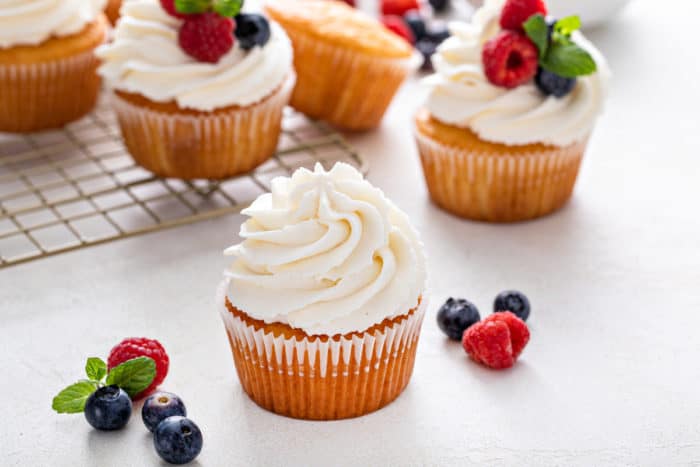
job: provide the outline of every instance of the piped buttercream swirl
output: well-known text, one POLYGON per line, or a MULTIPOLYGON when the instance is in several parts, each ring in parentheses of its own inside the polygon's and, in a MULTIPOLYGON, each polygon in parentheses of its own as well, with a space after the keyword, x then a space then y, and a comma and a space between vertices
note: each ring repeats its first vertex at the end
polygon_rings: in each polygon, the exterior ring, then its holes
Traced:
POLYGON ((452 36, 441 45, 433 58, 436 73, 424 79, 423 83, 431 88, 426 105, 431 114, 442 122, 471 130, 484 140, 510 145, 520 145, 534 143, 563 146, 586 139, 591 132, 606 98, 610 72, 605 60, 598 50, 578 32, 574 33, 573 40, 590 52, 596 62, 598 71, 590 75, 579 77, 573 91, 562 99, 542 94, 532 82, 510 89, 492 85, 484 74, 481 56, 483 44, 500 32, 498 21, 505 0, 487 0, 482 8, 476 12, 470 23, 450 23, 452 36))
POLYGON ((273 179, 271 192, 261 196, 242 213, 250 217, 241 227, 240 235, 245 241, 226 250, 236 260, 224 273, 229 282, 227 294, 232 304, 252 317, 268 323, 281 322, 310 334, 332 335, 364 330, 387 319, 405 314, 417 306, 425 285, 426 268, 423 247, 407 216, 349 165, 338 162, 329 172, 317 165, 313 171, 299 169, 290 177, 273 179))
POLYGON ((156 0, 129 0, 121 9, 122 16, 116 28, 113 42, 98 49, 97 54, 104 62, 98 71, 111 87, 122 91, 139 94, 155 102, 175 102, 182 108, 207 112, 234 105, 244 107, 261 101, 284 83, 287 78, 293 75, 293 55, 291 43, 282 28, 271 22, 271 37, 263 47, 257 46, 247 52, 237 44, 215 64, 198 62, 183 51, 178 44, 178 31, 182 21, 167 14, 156 0))
POLYGON ((25 45, 37 45, 53 37, 62 37, 78 33, 89 23, 95 20, 105 7, 107 0, 0 0, 0 48, 6 48, 25 45))

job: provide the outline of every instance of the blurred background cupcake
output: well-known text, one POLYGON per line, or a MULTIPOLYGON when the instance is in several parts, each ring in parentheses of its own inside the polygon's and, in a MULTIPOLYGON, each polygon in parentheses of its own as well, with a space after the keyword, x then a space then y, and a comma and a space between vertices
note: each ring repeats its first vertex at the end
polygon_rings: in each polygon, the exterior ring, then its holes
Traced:
POLYGON ((378 126, 395 93, 411 71, 419 66, 410 44, 384 27, 380 22, 340 1, 330 0, 271 0, 265 6, 267 13, 285 29, 293 44, 295 53, 295 68, 299 77, 290 103, 293 107, 313 118, 325 120, 338 127, 351 130, 366 130, 378 126))
POLYGON ((421 325, 427 301, 425 294, 426 268, 423 247, 407 216, 349 165, 340 162, 327 172, 318 164, 314 170, 299 169, 292 176, 273 179, 271 193, 262 195, 242 213, 250 217, 241 227, 242 242, 226 251, 236 259, 225 273, 226 279, 219 291, 219 303, 240 381, 247 394, 261 407, 279 414, 296 418, 326 420, 360 416, 381 408, 397 398, 408 383, 412 373, 421 325))
POLYGON ((122 4, 122 0, 108 0, 105 10, 105 12, 112 25, 116 24, 119 17, 119 12, 122 4))
POLYGON ((603 56, 578 31, 580 23, 577 17, 548 18, 546 8, 541 1, 488 0, 475 14, 471 23, 452 23, 452 36, 441 45, 432 60, 437 72, 423 81, 430 89, 429 97, 415 118, 415 132, 427 185, 432 199, 442 208, 465 218, 497 222, 517 221, 539 217, 558 209, 570 198, 589 137, 606 98, 609 71, 603 56))
POLYGON ((27 132, 60 127, 83 116, 93 108, 98 96, 100 81, 95 71, 99 64, 93 52, 105 39, 108 27, 106 19, 102 13, 107 0, 5 0, 0 3, 0 132, 27 132))
POLYGON ((160 176, 188 179, 199 178, 219 179, 250 170, 265 161, 275 152, 281 128, 282 111, 289 99, 295 80, 292 64, 293 55, 290 42, 283 30, 260 15, 239 13, 240 2, 194 2, 184 11, 177 11, 172 0, 131 0, 122 7, 122 16, 116 28, 113 42, 98 49, 98 55, 104 61, 99 71, 114 92, 113 103, 127 148, 137 163, 160 176))

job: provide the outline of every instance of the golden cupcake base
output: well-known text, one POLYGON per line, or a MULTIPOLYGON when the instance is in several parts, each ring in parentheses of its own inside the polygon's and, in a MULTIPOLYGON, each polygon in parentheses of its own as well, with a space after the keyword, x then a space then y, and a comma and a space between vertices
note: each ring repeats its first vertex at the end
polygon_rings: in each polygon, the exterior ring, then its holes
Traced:
POLYGON ((265 7, 267 14, 284 28, 292 43, 294 50, 294 66, 299 78, 291 100, 292 107, 312 118, 324 120, 337 127, 348 130, 365 130, 377 127, 396 92, 415 66, 414 51, 405 41, 389 31, 377 21, 340 1, 307 0, 303 1, 269 1, 265 7))
POLYGON ((586 141, 563 147, 548 146, 540 144, 513 146, 486 142, 469 130, 444 124, 431 117, 424 108, 418 112, 415 118, 415 135, 427 186, 432 200, 443 209, 466 219, 493 222, 515 222, 541 217, 562 207, 571 197, 586 146, 586 141))
POLYGON ((96 73, 99 62, 93 50, 105 40, 108 26, 106 18, 101 16, 79 33, 71 36, 51 39, 37 46, 24 46, 0 49, 0 131, 22 133, 62 127, 66 124, 79 119, 91 111, 97 102, 100 86, 100 79, 96 73))
POLYGON ((269 324, 254 319, 236 308, 226 298, 222 313, 239 379, 244 390, 255 403, 266 410, 288 417, 312 420, 334 420, 361 416, 380 409, 395 400, 406 387, 412 374, 422 321, 425 311, 424 304, 397 318, 386 320, 364 332, 330 336, 309 336, 302 331, 281 323, 269 324))
POLYGON ((290 75, 284 83, 270 95, 261 101, 246 107, 232 106, 208 112, 202 112, 179 108, 176 103, 157 103, 137 94, 116 91, 113 96, 113 103, 126 147, 137 164, 160 176, 185 179, 221 179, 249 171, 266 161, 275 153, 280 133, 284 107, 288 103, 294 83, 294 75, 290 75))

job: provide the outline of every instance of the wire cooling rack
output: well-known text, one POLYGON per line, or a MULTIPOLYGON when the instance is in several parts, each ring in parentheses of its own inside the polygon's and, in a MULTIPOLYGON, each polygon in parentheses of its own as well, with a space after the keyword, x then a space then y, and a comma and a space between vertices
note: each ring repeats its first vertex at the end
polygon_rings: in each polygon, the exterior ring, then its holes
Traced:
POLYGON ((277 154, 253 172, 222 181, 161 179, 135 165, 122 143, 115 117, 104 97, 95 111, 87 117, 60 130, 20 136, 0 133, 0 268, 6 267, 94 245, 238 212, 260 194, 270 189, 270 182, 274 177, 289 174, 299 167, 311 168, 318 161, 328 169, 337 161, 345 161, 366 173, 367 167, 364 161, 341 136, 322 123, 312 121, 287 108, 283 121, 283 129, 277 154))

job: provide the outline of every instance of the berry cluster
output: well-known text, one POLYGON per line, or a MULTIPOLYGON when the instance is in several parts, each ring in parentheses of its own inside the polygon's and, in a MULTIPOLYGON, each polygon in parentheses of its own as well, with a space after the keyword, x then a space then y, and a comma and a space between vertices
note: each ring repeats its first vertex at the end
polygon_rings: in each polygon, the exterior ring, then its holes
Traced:
POLYGON ((180 46, 186 53, 201 62, 216 63, 232 49, 237 39, 242 50, 249 50, 256 46, 264 46, 270 38, 270 27, 266 18, 261 15, 240 13, 243 0, 159 0, 163 8, 168 14, 183 20, 178 37, 180 46))
POLYGON ((575 43, 571 38, 572 33, 580 27, 580 19, 576 16, 567 17, 557 21, 546 19, 547 10, 543 0, 507 0, 502 10, 499 23, 503 31, 485 43, 482 52, 482 59, 485 75, 492 84, 507 88, 514 88, 533 80, 540 91, 547 96, 563 97, 574 90, 577 77, 590 74, 596 71, 596 64, 590 54, 575 43))
POLYGON ((512 367, 531 337, 528 328, 525 323, 530 313, 530 303, 525 295, 517 291, 504 291, 497 296, 494 302, 494 314, 488 317, 482 321, 477 307, 468 300, 449 298, 440 309, 437 315, 438 326, 452 340, 461 341, 463 348, 473 360, 488 367, 496 369, 503 369, 512 367))
MULTIPOLYGON (((127 338, 111 349, 107 362, 95 357, 88 358, 85 368, 87 378, 65 388, 52 400, 52 408, 59 413, 83 413, 89 424, 99 430, 109 431, 122 429, 128 422, 132 413, 133 401, 146 396, 157 388, 167 375, 169 367, 169 358, 163 346, 156 340, 144 338, 127 338)), ((165 461, 175 464, 182 464, 194 460, 201 450, 203 442, 202 433, 195 423, 186 418, 186 407, 177 395, 165 392, 156 392, 145 400, 142 410, 142 419, 148 430, 153 432, 155 450, 165 461)))
MULTIPOLYGON (((439 44, 449 37, 449 33, 444 23, 437 21, 429 21, 430 16, 426 10, 443 11, 449 6, 449 0, 429 0, 431 7, 422 7, 418 0, 380 0, 381 22, 387 29, 396 34, 415 47, 423 57, 423 64, 422 68, 427 70, 432 68, 431 59, 439 44)), ((343 0, 351 6, 355 6, 355 0, 343 0)))

